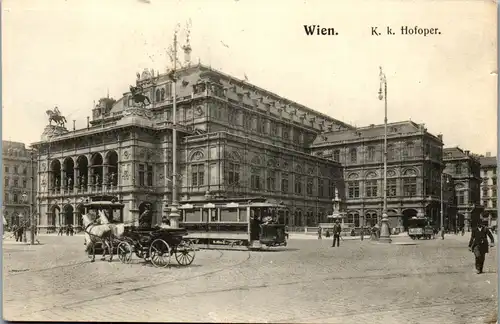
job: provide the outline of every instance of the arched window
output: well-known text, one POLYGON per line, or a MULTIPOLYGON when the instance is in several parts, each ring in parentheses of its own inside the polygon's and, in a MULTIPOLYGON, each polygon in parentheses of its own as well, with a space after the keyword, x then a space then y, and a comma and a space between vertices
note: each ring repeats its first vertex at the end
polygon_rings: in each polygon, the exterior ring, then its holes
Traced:
POLYGON ((462 169, 461 164, 456 164, 455 167, 455 172, 458 176, 459 175, 462 173, 462 169))
POLYGON ((161 90, 161 101, 164 101, 165 99, 165 90, 163 87, 161 90))
POLYGON ((155 96, 155 100, 156 102, 160 102, 161 100, 160 94, 160 90, 158 89, 157 88, 155 96))

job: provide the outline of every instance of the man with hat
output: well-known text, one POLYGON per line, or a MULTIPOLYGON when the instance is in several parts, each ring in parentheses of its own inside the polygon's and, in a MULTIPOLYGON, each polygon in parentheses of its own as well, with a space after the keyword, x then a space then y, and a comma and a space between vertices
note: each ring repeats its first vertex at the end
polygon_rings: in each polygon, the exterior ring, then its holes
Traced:
POLYGON ((470 240, 468 245, 470 250, 474 253, 475 257, 475 267, 478 274, 482 273, 485 259, 485 255, 489 252, 488 236, 490 238, 492 248, 494 243, 494 238, 490 230, 481 222, 480 222, 477 227, 473 229, 471 235, 470 240))
POLYGON ((333 243, 332 247, 335 247, 337 242, 337 247, 341 246, 340 245, 340 238, 341 230, 342 230, 338 220, 336 220, 332 230, 333 232, 333 243))

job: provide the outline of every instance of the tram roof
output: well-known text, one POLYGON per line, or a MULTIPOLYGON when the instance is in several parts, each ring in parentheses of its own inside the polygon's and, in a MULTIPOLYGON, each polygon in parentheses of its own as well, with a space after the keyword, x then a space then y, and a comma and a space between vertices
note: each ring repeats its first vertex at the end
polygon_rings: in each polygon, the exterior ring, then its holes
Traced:
POLYGON ((123 203, 108 201, 90 201, 92 202, 85 203, 84 206, 87 207, 101 207, 108 208, 112 207, 119 208, 125 207, 123 203))

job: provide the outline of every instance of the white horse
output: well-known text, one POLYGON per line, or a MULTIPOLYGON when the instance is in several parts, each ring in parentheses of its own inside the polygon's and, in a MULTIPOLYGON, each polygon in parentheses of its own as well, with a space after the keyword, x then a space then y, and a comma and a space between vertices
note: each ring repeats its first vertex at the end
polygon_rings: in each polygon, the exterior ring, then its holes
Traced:
POLYGON ((100 242, 102 243, 103 251, 103 255, 101 260, 105 260, 106 252, 106 247, 110 252, 110 257, 109 262, 111 262, 113 258, 112 248, 111 244, 112 237, 112 233, 111 229, 109 225, 100 225, 96 224, 92 221, 88 215, 82 213, 82 219, 84 227, 85 239, 87 243, 87 251, 92 247, 92 257, 91 262, 95 262, 95 249, 94 247, 95 243, 100 242))
POLYGON ((115 238, 122 238, 124 234, 125 230, 125 224, 123 223, 110 223, 104 211, 100 210, 99 209, 98 215, 99 213, 99 219, 101 224, 105 224, 109 226, 111 229, 112 233, 115 238))

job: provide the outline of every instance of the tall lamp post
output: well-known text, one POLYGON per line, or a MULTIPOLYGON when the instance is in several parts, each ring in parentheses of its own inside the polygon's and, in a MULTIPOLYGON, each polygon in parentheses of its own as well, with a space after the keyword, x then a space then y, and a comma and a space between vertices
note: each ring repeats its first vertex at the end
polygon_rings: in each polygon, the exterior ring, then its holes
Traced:
MULTIPOLYGON (((24 226, 23 235, 23 242, 27 242, 27 238, 26 233, 28 227, 27 224, 28 224, 26 212, 24 213, 23 222, 23 228, 24 226)), ((23 204, 26 204, 28 201, 28 194, 25 191, 21 196, 21 197, 23 204)))
POLYGON ((441 173, 441 188, 440 215, 441 239, 444 240, 444 228, 445 230, 444 223, 444 200, 443 195, 444 197, 444 191, 443 184, 446 180, 446 183, 448 183, 447 179, 445 179, 444 173, 441 173))
POLYGON ((177 64, 177 30, 174 34, 173 47, 173 70, 171 71, 172 89, 171 93, 172 93, 172 138, 172 202, 169 215, 170 225, 173 228, 179 228, 179 223, 180 215, 178 210, 177 183, 177 142, 176 107, 176 84, 177 78, 176 74, 177 64))
POLYGON ((387 243, 391 243, 389 223, 387 212, 387 80, 385 75, 382 70, 382 67, 380 67, 380 84, 379 93, 378 97, 380 101, 384 99, 384 145, 383 166, 384 170, 383 187, 383 212, 382 216, 379 242, 387 243))

